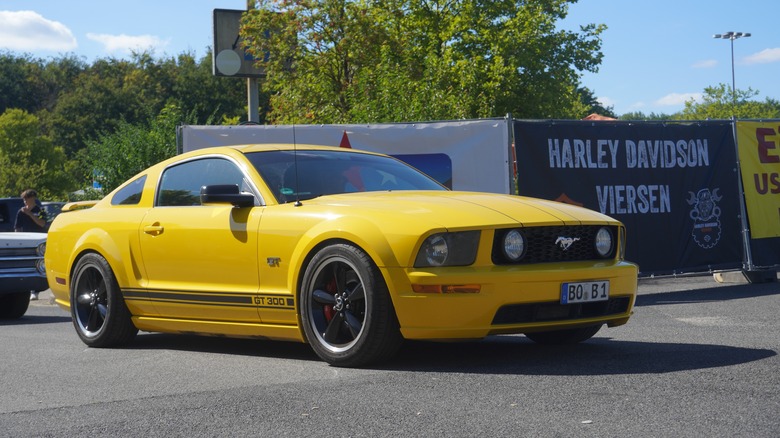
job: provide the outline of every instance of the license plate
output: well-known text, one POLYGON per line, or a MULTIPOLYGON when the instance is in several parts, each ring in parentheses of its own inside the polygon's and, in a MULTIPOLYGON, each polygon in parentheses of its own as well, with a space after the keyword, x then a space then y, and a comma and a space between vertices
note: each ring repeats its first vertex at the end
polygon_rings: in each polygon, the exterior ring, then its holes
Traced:
POLYGON ((593 302, 609 300, 609 281, 592 281, 590 282, 583 282, 563 283, 561 287, 561 304, 567 304, 593 302))

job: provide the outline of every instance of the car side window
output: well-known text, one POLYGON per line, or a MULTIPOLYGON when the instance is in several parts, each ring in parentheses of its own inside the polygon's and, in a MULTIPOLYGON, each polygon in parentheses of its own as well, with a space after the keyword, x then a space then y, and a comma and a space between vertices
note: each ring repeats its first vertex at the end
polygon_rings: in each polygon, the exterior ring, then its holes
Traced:
POLYGON ((146 174, 130 183, 115 193, 111 200, 111 205, 135 205, 139 204, 146 179, 146 174))
POLYGON ((232 162, 226 159, 210 157, 186 162, 169 168, 164 171, 160 180, 156 206, 194 206, 201 205, 200 198, 200 191, 202 186, 220 184, 234 184, 244 191, 247 186, 243 172, 232 162))

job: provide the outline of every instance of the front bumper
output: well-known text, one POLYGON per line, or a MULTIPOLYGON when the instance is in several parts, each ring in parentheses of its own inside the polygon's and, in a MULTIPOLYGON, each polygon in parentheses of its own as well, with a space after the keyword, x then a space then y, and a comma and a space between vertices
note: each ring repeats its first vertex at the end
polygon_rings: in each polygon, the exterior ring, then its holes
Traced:
POLYGON ((476 339, 495 334, 522 333, 605 324, 612 326, 625 324, 631 315, 636 298, 638 269, 635 265, 627 262, 611 263, 575 262, 527 266, 498 266, 430 269, 426 271, 397 269, 384 269, 403 336, 408 339, 476 339), (610 301, 584 304, 560 304, 560 289, 563 282, 608 280, 610 284, 610 301), (442 294, 416 293, 411 290, 413 285, 480 285, 480 293, 454 293, 442 294))
POLYGON ((48 284, 45 276, 6 276, 0 275, 0 295, 12 293, 36 291, 38 292, 48 289, 48 284))

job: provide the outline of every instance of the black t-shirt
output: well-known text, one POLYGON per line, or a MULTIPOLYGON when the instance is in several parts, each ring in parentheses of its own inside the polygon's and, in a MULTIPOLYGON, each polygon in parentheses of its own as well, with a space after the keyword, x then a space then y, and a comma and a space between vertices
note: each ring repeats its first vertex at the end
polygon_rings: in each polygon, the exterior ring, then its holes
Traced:
MULTIPOLYGON (((20 209, 17 213, 14 229, 23 231, 24 232, 45 232, 47 228, 38 226, 33 219, 26 214, 20 209)), ((39 205, 35 205, 31 210, 32 214, 46 221, 47 217, 45 212, 39 205)))

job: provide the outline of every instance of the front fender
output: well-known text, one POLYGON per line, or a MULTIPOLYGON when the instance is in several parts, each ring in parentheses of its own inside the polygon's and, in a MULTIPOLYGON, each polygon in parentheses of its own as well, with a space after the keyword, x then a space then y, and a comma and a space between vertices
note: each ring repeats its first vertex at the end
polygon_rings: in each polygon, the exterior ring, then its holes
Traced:
POLYGON ((417 239, 403 236, 388 236, 374 223, 365 219, 356 217, 338 217, 336 227, 332 221, 325 221, 317 224, 305 232, 294 249, 291 258, 295 263, 288 272, 288 282, 293 292, 297 290, 297 286, 307 266, 308 261, 315 252, 317 248, 330 241, 344 241, 352 243, 366 252, 380 269, 405 265, 408 261, 414 248, 417 239), (392 245, 390 239, 393 239, 392 245))

